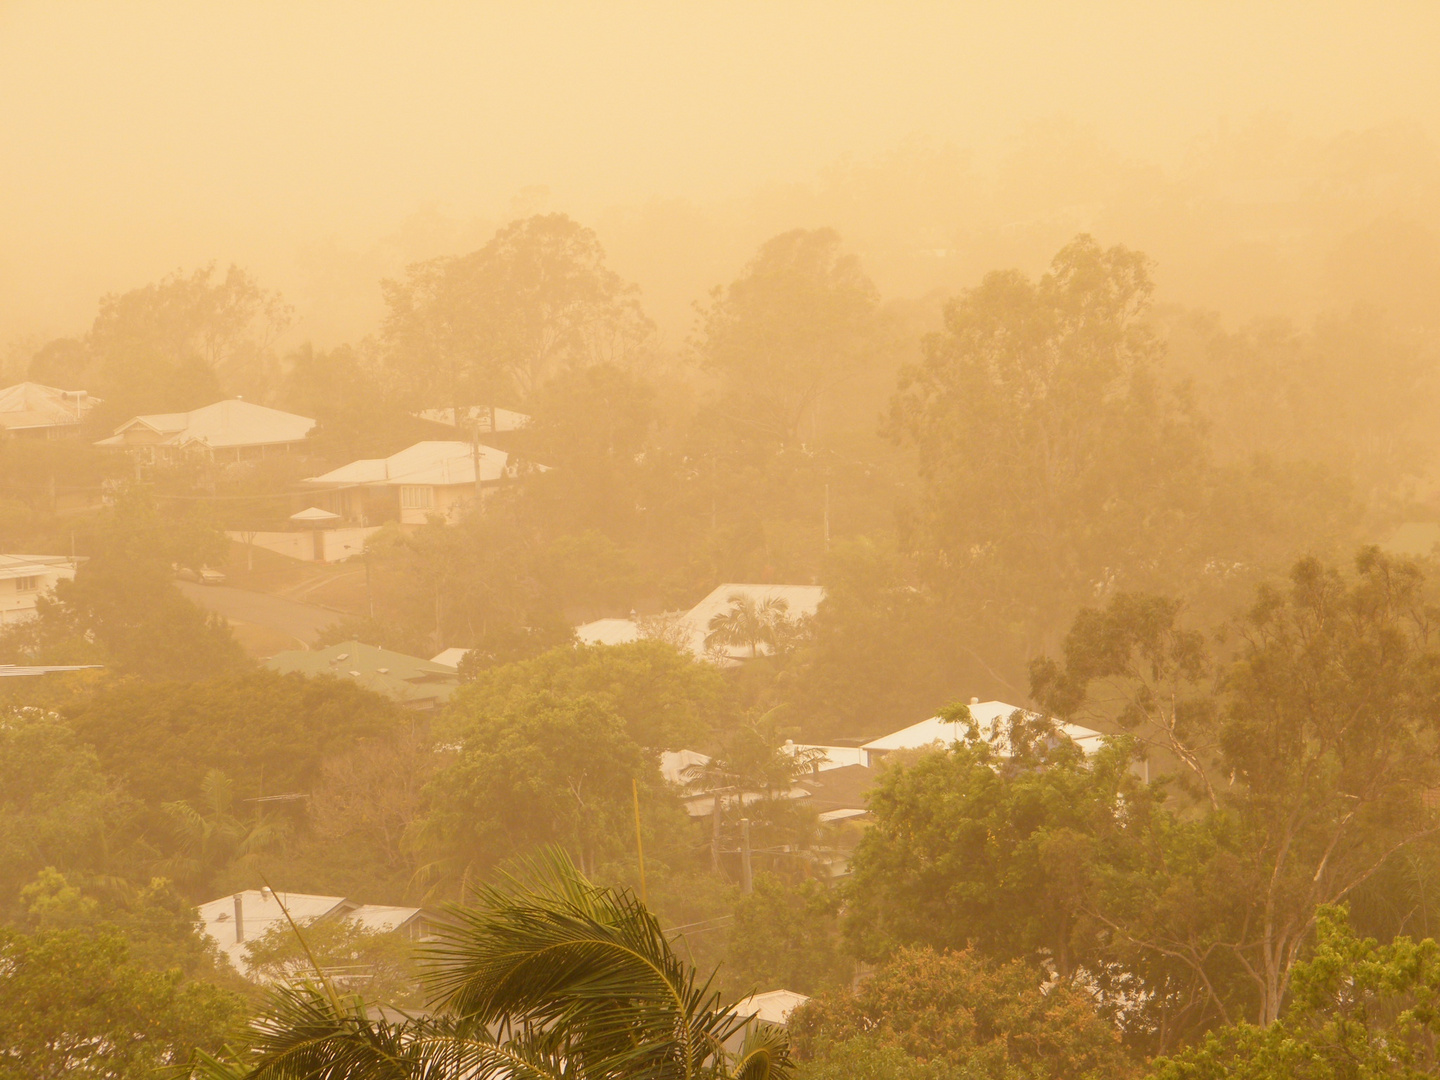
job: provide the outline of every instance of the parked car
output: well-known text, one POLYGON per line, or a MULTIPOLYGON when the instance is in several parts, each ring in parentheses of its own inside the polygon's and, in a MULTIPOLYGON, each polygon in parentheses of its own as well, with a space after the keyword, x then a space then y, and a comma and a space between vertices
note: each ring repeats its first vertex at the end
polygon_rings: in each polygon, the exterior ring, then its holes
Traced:
POLYGON ((208 585, 221 585, 227 580, 223 572, 203 566, 198 570, 187 567, 175 566, 175 576, 180 580, 208 585))

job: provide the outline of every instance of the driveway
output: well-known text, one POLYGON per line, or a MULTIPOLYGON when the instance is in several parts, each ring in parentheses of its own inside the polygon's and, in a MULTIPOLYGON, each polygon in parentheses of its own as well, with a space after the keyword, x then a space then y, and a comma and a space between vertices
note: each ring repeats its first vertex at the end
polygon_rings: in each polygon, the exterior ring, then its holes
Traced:
POLYGON ((311 646, 324 628, 340 620, 342 616, 335 611, 267 594, 254 592, 223 585, 207 586, 185 581, 176 581, 176 585, 187 598, 204 608, 218 613, 231 622, 245 623, 270 629, 294 639, 306 647, 311 646))

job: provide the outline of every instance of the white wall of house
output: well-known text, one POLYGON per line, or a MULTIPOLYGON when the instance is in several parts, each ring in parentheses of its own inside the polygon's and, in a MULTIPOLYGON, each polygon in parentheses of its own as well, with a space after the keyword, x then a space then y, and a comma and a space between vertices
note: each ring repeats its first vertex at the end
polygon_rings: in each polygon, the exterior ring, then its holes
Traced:
POLYGON ((453 524, 460 519, 466 506, 473 503, 475 492, 474 483, 451 485, 400 485, 400 523, 422 525, 427 523, 431 516, 438 516, 447 523, 453 524))
POLYGON ((48 560, 43 563, 30 562, 23 556, 15 557, 0 556, 0 627, 34 617, 39 598, 52 592, 57 581, 74 579, 75 566, 67 561, 48 560))
POLYGON ((227 531, 227 536, 238 543, 252 543, 255 547, 301 561, 312 562, 316 561, 335 562, 362 554, 366 538, 378 530, 379 526, 363 527, 356 526, 316 530, 250 533, 242 531, 227 531))

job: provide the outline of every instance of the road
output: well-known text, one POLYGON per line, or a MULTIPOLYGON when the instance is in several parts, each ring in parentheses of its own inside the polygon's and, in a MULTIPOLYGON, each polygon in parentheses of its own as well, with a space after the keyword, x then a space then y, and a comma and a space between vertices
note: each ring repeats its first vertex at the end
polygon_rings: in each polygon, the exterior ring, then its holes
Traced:
POLYGON ((335 611, 267 594, 253 592, 223 585, 208 586, 177 580, 176 585, 186 597, 202 607, 216 612, 232 622, 246 623, 270 629, 293 638, 307 647, 313 644, 322 630, 343 617, 335 611))

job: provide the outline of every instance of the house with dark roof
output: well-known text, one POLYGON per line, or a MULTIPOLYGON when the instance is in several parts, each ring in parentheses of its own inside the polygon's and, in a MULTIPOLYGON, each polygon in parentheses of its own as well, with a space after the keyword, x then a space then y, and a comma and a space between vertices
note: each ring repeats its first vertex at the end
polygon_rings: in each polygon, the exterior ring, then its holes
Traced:
POLYGON ((329 675, 350 680, 393 699, 408 709, 423 710, 434 709, 448 700, 460 683, 456 668, 354 641, 347 641, 321 649, 283 651, 264 661, 264 666, 281 673, 296 672, 311 676, 329 675))

